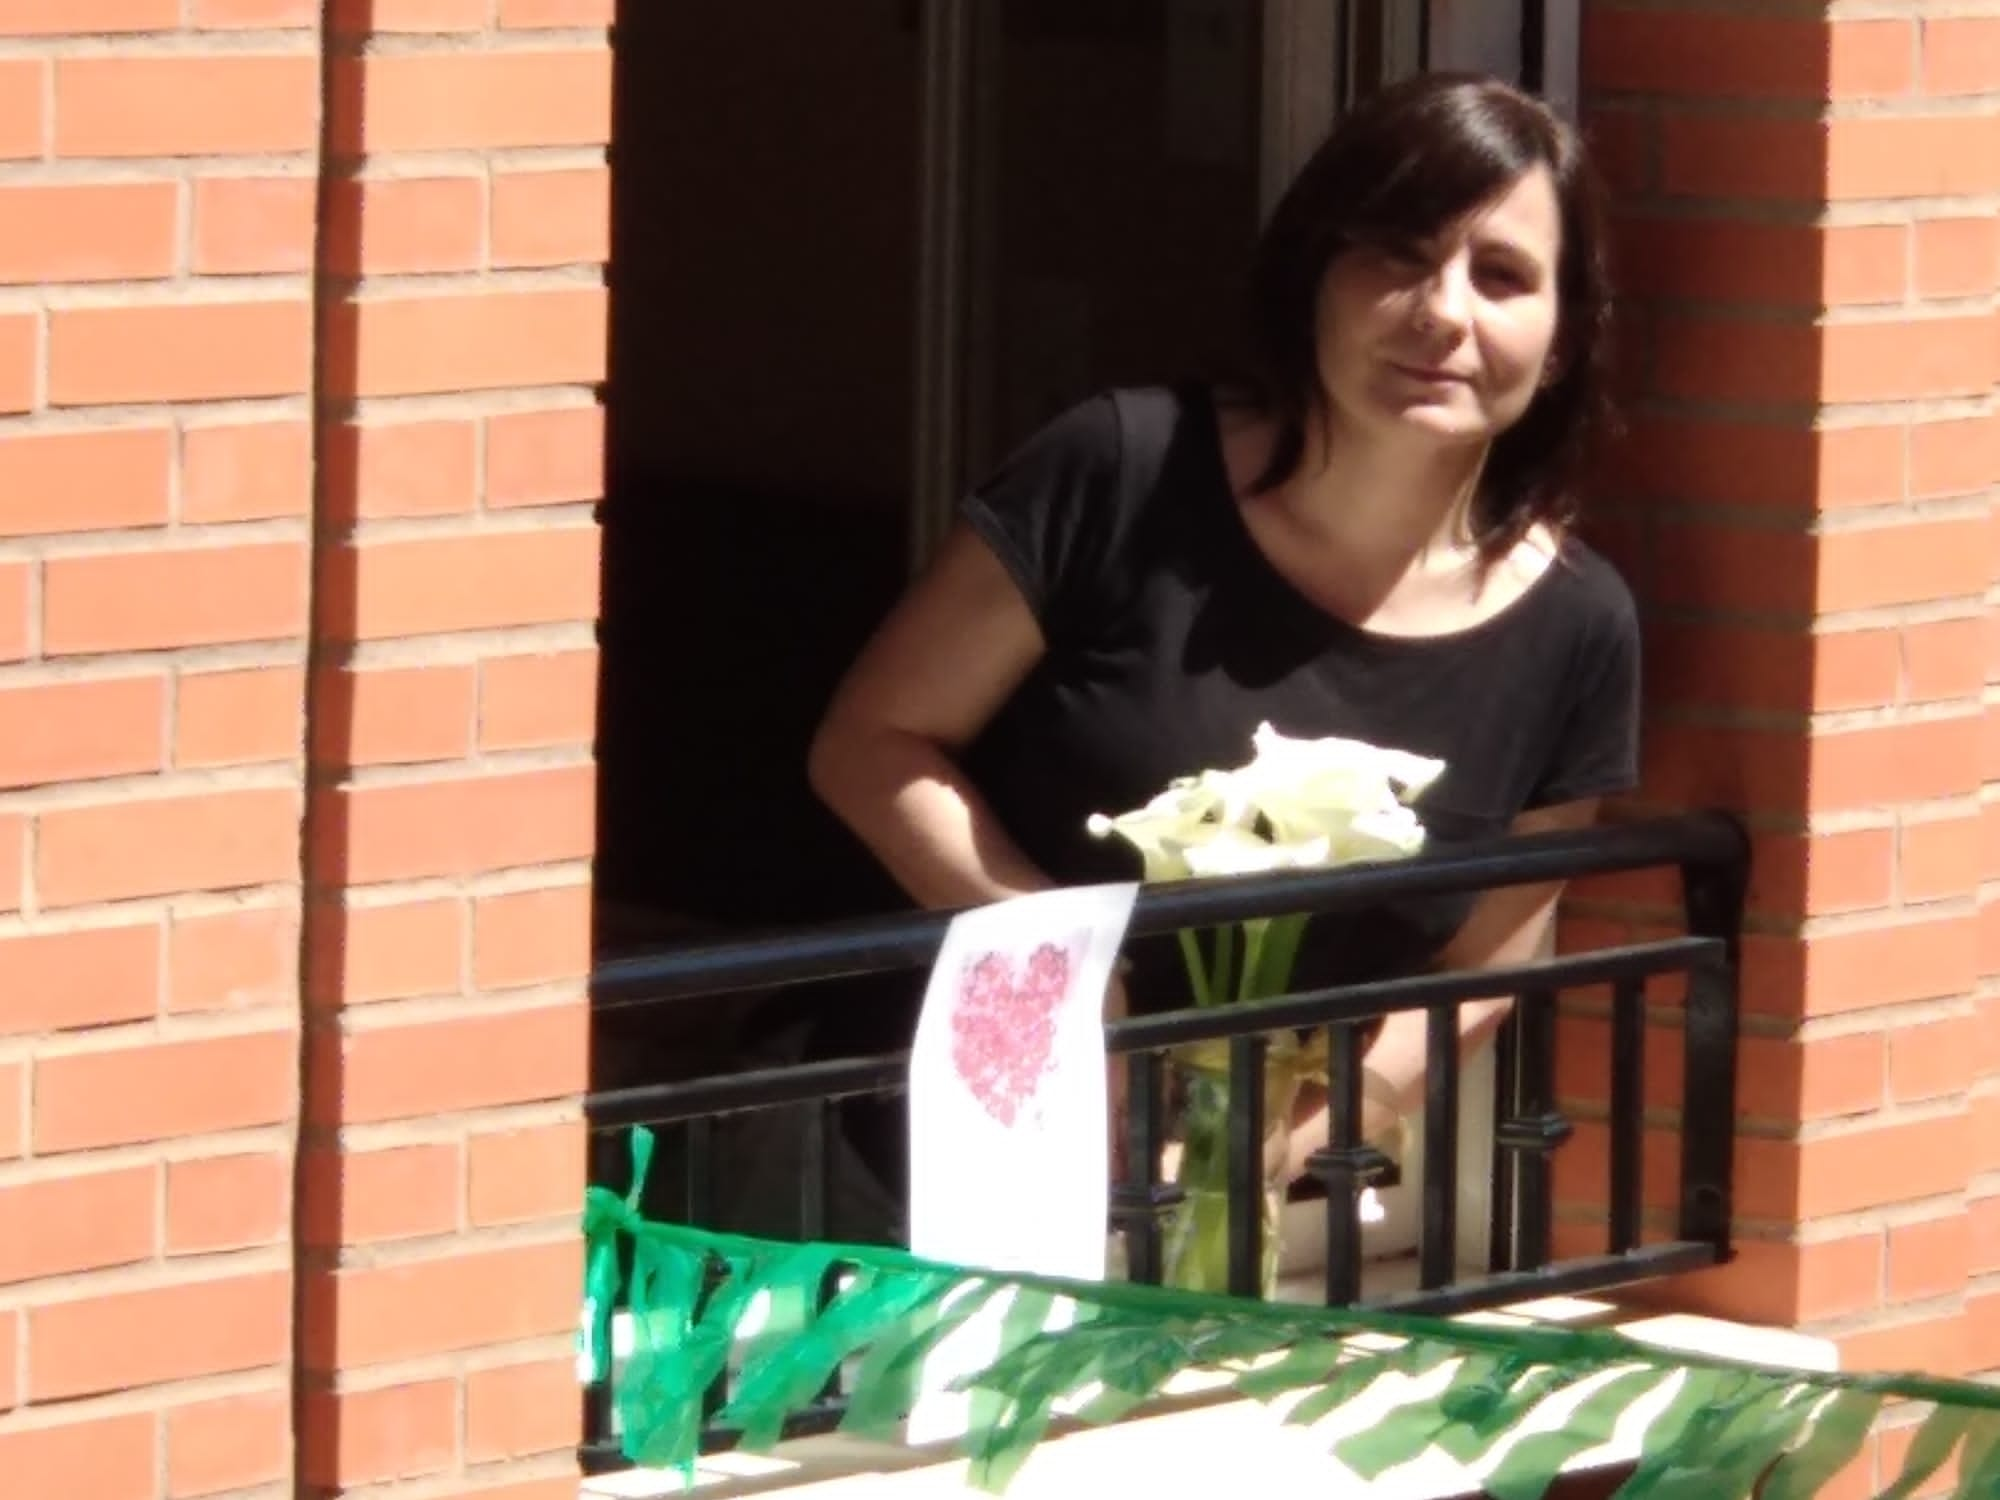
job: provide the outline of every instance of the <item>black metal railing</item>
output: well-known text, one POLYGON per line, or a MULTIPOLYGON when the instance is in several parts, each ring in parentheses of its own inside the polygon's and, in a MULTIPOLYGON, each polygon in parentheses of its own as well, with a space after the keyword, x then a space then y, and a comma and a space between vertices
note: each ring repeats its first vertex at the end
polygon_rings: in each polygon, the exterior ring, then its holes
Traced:
MULTIPOLYGON (((1290 1031, 1327 1035, 1329 1139, 1309 1158, 1308 1173, 1324 1187, 1328 1237, 1323 1291, 1328 1306, 1361 1301, 1360 1193, 1391 1166, 1361 1135, 1363 1026, 1393 1012, 1423 1011, 1429 1041, 1423 1116, 1426 1142, 1456 1143, 1460 1109, 1459 1008, 1470 1001, 1515 997, 1498 1049, 1489 1263, 1483 1276, 1457 1277, 1458 1151, 1436 1143, 1423 1153, 1417 1289, 1368 1305, 1445 1315, 1546 1294, 1596 1291, 1712 1265, 1728 1258, 1737 1034, 1738 940, 1748 863, 1745 835, 1723 814, 1692 814, 1565 833, 1512 836, 1385 863, 1149 887, 1138 896, 1129 931, 1135 938, 1278 914, 1364 910, 1389 900, 1457 894, 1662 867, 1681 872, 1686 934, 1473 972, 1426 973, 1231 1005, 1134 1017, 1106 1025, 1107 1050, 1126 1059, 1129 1179, 1113 1186, 1112 1226, 1124 1233, 1132 1279, 1159 1280, 1163 1227, 1180 1194, 1159 1176, 1167 1124, 1167 1051, 1193 1042, 1226 1042, 1229 1053, 1229 1282, 1236 1294, 1256 1295, 1263 1248, 1264 1055, 1269 1036, 1290 1031), (1608 1230, 1601 1254, 1554 1260, 1551 1158, 1571 1133, 1554 1094, 1558 997, 1584 987, 1611 989, 1608 1230), (1648 1044, 1647 981, 1685 975, 1679 1198, 1670 1237, 1643 1244, 1644 1051, 1648 1044)), ((803 1062, 629 1086, 588 1095, 595 1180, 619 1186, 625 1130, 642 1123, 677 1137, 674 1212, 692 1224, 713 1222, 717 1123, 760 1112, 791 1111, 798 1117, 797 1237, 826 1237, 832 1156, 844 1101, 902 1091, 908 1053, 803 1062)), ((600 964, 593 976, 593 1004, 606 1016, 737 992, 929 965, 951 914, 916 913, 682 946, 600 964)), ((615 1463, 609 1383, 591 1397, 586 1463, 596 1469, 615 1463)))

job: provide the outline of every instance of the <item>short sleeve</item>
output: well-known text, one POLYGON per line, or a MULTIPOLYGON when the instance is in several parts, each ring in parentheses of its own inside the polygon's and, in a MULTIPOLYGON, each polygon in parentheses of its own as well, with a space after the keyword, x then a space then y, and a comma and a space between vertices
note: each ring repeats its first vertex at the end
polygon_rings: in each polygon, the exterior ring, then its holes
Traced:
POLYGON ((994 552, 1015 582, 1049 641, 1073 635, 1092 606, 1102 601, 1118 523, 1121 434, 1115 399, 1106 393, 1070 409, 1029 438, 961 503, 961 516, 994 552))
POLYGON ((1596 606, 1579 638, 1573 680, 1575 687, 1543 773, 1528 801, 1529 809, 1624 793, 1638 784, 1641 705, 1641 648, 1637 614, 1628 590, 1609 565, 1593 557, 1590 566, 1597 576, 1591 580, 1596 606))

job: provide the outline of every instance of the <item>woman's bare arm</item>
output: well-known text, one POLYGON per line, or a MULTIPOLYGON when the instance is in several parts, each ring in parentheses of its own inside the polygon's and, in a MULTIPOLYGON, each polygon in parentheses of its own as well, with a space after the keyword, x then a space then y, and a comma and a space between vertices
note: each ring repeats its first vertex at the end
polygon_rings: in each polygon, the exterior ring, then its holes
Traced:
POLYGON ((1040 628, 1015 583, 983 540, 961 524, 950 534, 933 563, 883 623, 837 689, 810 746, 807 771, 815 792, 862 841, 916 902, 927 907, 966 907, 1047 888, 1054 883, 1022 853, 955 761, 1046 651, 1040 628))

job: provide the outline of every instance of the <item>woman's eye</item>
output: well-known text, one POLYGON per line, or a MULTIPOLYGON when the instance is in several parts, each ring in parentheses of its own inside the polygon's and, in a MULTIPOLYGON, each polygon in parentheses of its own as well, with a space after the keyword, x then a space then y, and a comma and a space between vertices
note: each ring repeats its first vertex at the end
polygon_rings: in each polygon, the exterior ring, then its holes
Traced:
POLYGON ((1534 285, 1532 277, 1523 269, 1510 263, 1487 263, 1476 269, 1480 284, 1501 294, 1513 295, 1532 291, 1534 285))

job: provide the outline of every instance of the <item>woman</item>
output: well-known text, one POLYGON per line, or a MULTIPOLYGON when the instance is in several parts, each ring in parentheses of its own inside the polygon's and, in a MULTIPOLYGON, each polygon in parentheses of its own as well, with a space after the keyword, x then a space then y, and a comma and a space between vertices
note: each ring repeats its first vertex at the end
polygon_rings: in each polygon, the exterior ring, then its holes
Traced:
MULTIPOLYGON (((1449 768, 1417 805, 1434 842, 1588 824, 1602 799, 1635 781, 1638 643, 1631 596, 1609 566, 1569 534, 1579 470, 1602 407, 1608 305, 1597 204, 1578 140, 1541 102, 1491 80, 1429 75, 1387 91, 1346 118, 1306 166, 1272 216, 1251 271, 1251 380, 1240 388, 1110 391, 1068 412, 1032 439, 964 503, 961 523, 852 668, 828 709, 809 756, 813 786, 918 903, 946 908, 1137 872, 1129 850, 1085 835, 1088 814, 1136 807, 1176 775, 1244 761, 1260 720, 1292 736, 1344 735, 1443 759, 1449 768)), ((1531 957, 1549 924, 1559 890, 1544 884, 1316 921, 1297 982, 1353 981, 1428 965, 1475 969, 1531 957)), ((1382 1135, 1415 1099, 1423 1070, 1423 1015, 1387 1019, 1367 1050, 1367 1131, 1382 1135)), ((1188 1004, 1174 954, 1136 944, 1128 989, 1146 1009, 1188 1004)), ((1497 1022, 1506 1001, 1464 1008, 1468 1041, 1497 1022)), ((1326 1140, 1323 1113, 1295 1132, 1295 1159, 1326 1140)))

